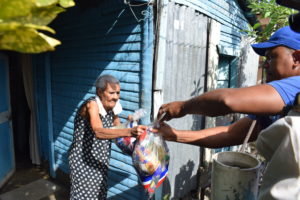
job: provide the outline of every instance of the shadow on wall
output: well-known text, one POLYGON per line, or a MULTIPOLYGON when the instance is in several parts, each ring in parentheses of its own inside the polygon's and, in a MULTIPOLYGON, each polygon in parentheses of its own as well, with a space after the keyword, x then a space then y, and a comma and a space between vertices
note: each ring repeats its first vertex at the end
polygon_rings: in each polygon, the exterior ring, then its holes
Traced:
MULTIPOLYGON (((195 165, 193 161, 189 160, 188 163, 180 168, 180 171, 178 175, 176 175, 175 180, 175 188, 177 188, 177 189, 174 196, 180 196, 180 197, 184 194, 185 188, 188 188, 190 184, 188 183, 191 182, 196 178, 195 174, 193 177, 192 174, 192 173, 194 169, 195 165)), ((190 188, 190 190, 194 189, 195 188, 190 188)))
MULTIPOLYGON (((194 85, 195 89, 194 90, 191 94, 190 96, 193 97, 195 97, 203 93, 204 92, 204 88, 202 84, 201 85, 201 80, 205 79, 205 75, 203 75, 203 77, 196 82, 197 81, 194 81, 194 85)), ((192 115, 193 120, 193 124, 192 125, 191 130, 198 130, 202 128, 203 117, 202 115, 192 115)))
MULTIPOLYGON (((189 188, 189 191, 196 189, 197 188, 193 188, 189 187, 191 186, 190 182, 195 182, 195 179, 197 179, 197 176, 195 175, 192 176, 193 171, 195 167, 195 165, 193 161, 189 160, 187 164, 182 166, 180 169, 180 172, 176 175, 175 180, 175 188, 177 189, 174 193, 172 200, 176 200, 181 198, 187 195, 190 195, 188 191, 188 193, 185 191, 187 191, 186 188, 189 188)), ((163 188, 163 192, 165 195, 163 196, 167 199, 168 195, 171 194, 171 186, 169 181, 168 178, 164 181, 163 188)))

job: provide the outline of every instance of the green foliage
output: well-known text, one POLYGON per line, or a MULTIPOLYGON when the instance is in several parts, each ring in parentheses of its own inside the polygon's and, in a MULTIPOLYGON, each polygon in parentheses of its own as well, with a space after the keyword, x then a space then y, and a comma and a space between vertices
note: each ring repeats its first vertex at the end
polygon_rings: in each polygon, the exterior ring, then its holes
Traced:
POLYGON ((247 32, 249 36, 251 36, 255 38, 256 42, 262 42, 267 40, 272 34, 274 32, 280 28, 285 26, 288 25, 288 19, 289 15, 295 13, 295 10, 285 7, 281 6, 276 3, 276 0, 248 0, 249 5, 248 6, 253 14, 260 15, 260 19, 268 18, 270 19, 269 23, 260 31, 261 27, 262 27, 260 23, 255 24, 251 27, 251 31, 244 31, 247 32))
POLYGON ((56 32, 47 25, 56 18, 59 13, 63 12, 67 8, 75 5, 73 0, 0 0, 0 49, 5 50, 11 50, 20 52, 25 53, 37 53, 54 50, 56 46, 60 44, 60 41, 48 36, 43 33, 38 31, 49 32, 53 34, 56 32))

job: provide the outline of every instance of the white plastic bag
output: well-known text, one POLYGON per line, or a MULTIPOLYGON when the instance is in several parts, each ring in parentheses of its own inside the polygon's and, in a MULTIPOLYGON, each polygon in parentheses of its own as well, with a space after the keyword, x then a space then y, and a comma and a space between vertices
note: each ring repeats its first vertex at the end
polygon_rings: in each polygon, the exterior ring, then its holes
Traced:
POLYGON ((137 170, 144 188, 149 198, 153 196, 155 189, 159 187, 166 177, 168 172, 168 166, 170 158, 168 148, 166 143, 162 137, 157 133, 151 132, 151 124, 147 131, 143 134, 138 137, 132 156, 133 161, 134 165, 137 170))
MULTIPOLYGON (((125 153, 129 155, 131 155, 133 151, 136 140, 136 138, 134 137, 122 137, 120 138, 116 138, 115 141, 116 145, 125 153)), ((140 109, 136 110, 132 117, 133 119, 133 121, 127 121, 119 126, 113 128, 131 128, 138 125, 138 120, 144 117, 145 113, 146 113, 144 109, 140 109)))

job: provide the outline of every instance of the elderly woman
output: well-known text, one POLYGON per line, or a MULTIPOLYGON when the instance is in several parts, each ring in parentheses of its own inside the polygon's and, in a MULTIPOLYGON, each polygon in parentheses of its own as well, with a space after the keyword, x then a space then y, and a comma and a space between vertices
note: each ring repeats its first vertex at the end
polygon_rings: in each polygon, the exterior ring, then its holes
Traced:
POLYGON ((106 199, 107 191, 107 174, 109 162, 111 143, 111 139, 119 137, 132 136, 137 136, 144 132, 147 127, 142 125, 131 128, 121 129, 110 129, 110 127, 120 125, 120 120, 118 115, 122 110, 121 104, 119 103, 120 91, 120 85, 118 80, 112 76, 108 75, 102 75, 96 81, 96 96, 88 99, 80 106, 75 117, 73 141, 70 150, 69 158, 71 185, 70 199, 75 200, 84 200, 89 199, 98 200, 102 200, 106 199))

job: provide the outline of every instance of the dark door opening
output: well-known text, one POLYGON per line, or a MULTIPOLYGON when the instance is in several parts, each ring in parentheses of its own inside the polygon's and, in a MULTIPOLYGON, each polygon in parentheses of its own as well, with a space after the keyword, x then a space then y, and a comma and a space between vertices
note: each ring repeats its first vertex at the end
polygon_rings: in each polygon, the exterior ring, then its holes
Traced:
POLYGON ((15 157, 16 165, 16 170, 21 168, 28 167, 32 165, 30 157, 29 135, 30 127, 30 110, 27 102, 24 85, 22 72, 21 57, 20 53, 9 52, 9 69, 10 89, 10 93, 11 111, 14 142, 15 157))
MULTIPOLYGON (((7 195, 13 195, 17 193, 21 194, 16 189, 39 180, 49 177, 47 170, 41 164, 37 164, 40 160, 33 156, 37 156, 38 152, 31 152, 39 146, 34 142, 38 142, 32 140, 33 136, 30 133, 30 128, 33 123, 31 120, 31 111, 30 102, 33 94, 28 94, 32 88, 29 82, 32 77, 28 76, 31 72, 30 63, 28 62, 31 55, 27 55, 14 52, 5 52, 8 59, 10 93, 11 121, 14 147, 15 169, 14 173, 5 183, 0 189, 0 194, 6 195, 6 193, 11 193, 7 195)), ((24 197, 19 197, 23 200, 29 191, 24 193, 24 197)))

